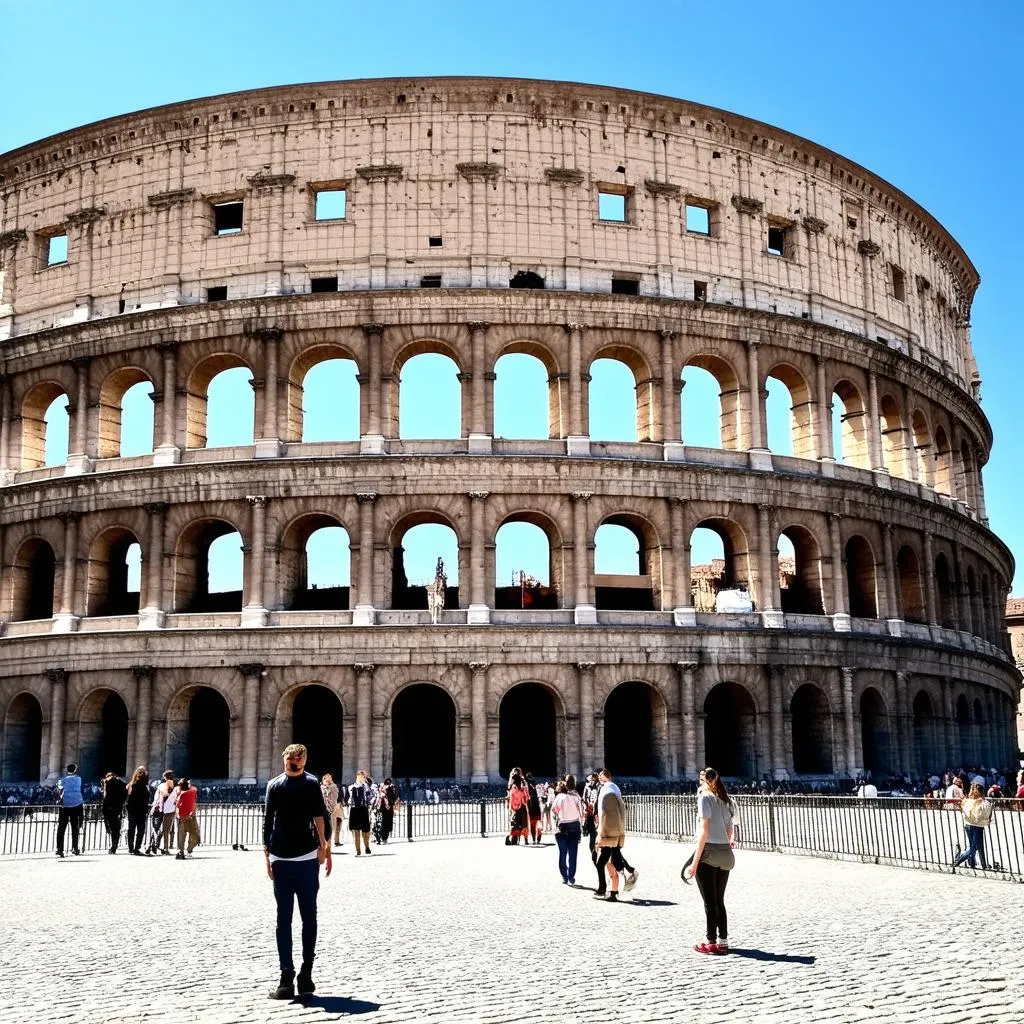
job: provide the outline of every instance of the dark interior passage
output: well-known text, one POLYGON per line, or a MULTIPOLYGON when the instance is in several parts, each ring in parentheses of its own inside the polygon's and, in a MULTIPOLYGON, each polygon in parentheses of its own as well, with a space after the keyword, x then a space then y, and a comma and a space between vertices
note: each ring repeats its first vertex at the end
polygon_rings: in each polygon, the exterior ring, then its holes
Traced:
POLYGON ((54 612, 55 555, 47 543, 40 543, 29 564, 28 598, 24 618, 30 620, 50 618, 54 612))
POLYGON ((707 765, 714 768, 721 774, 727 776, 752 776, 755 772, 755 712, 752 698, 744 688, 734 683, 720 683, 711 690, 705 702, 705 758, 707 765))
POLYGON ((538 781, 545 777, 555 777, 558 771, 555 709, 553 697, 546 687, 538 683, 524 683, 515 686, 505 694, 500 706, 499 743, 499 770, 506 779, 513 767, 519 767, 525 772, 531 772, 538 781))
POLYGON ((652 691, 647 684, 639 682, 627 682, 618 686, 609 696, 605 706, 605 729, 604 756, 605 766, 616 776, 659 776, 654 749, 652 691))
POLYGON ((98 782, 108 771, 124 777, 127 767, 128 711, 124 701, 119 695, 108 691, 99 710, 98 719, 90 723, 83 721, 81 727, 80 775, 88 782, 98 782))
POLYGON ((456 777, 455 753, 456 723, 455 707, 451 698, 442 688, 432 684, 423 683, 410 686, 403 690, 395 700, 392 710, 392 775, 397 778, 423 778, 435 780, 456 777))
POLYGON ((805 684, 796 691, 791 704, 793 759, 794 771, 798 774, 830 774, 832 770, 832 739, 830 710, 824 693, 816 686, 805 684))
POLYGON ((292 742, 302 743, 307 749, 307 761, 306 770, 320 778, 327 772, 331 773, 337 783, 342 781, 343 757, 343 711, 341 703, 334 693, 324 686, 312 685, 302 689, 295 697, 292 714, 292 742))
POLYGON ((185 773, 191 778, 205 781, 229 778, 229 750, 230 734, 229 711, 225 700, 217 691, 209 687, 199 687, 195 692, 190 703, 188 717, 187 766, 185 773))
POLYGON ((5 782, 34 782, 39 780, 41 767, 42 713, 38 700, 30 694, 21 693, 9 705, 4 726, 3 763, 0 777, 5 782))
POLYGON ((860 704, 861 712, 861 726, 864 767, 874 774, 892 771, 887 714, 884 703, 880 694, 872 688, 868 688, 863 693, 860 704))

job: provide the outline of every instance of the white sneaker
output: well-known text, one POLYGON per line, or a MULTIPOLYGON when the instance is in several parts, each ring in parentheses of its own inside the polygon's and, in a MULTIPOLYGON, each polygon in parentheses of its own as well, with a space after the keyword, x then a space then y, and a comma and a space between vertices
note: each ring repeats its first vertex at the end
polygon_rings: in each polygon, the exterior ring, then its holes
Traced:
POLYGON ((624 891, 627 892, 631 891, 635 886, 639 876, 638 868, 634 870, 625 880, 623 886, 624 891))

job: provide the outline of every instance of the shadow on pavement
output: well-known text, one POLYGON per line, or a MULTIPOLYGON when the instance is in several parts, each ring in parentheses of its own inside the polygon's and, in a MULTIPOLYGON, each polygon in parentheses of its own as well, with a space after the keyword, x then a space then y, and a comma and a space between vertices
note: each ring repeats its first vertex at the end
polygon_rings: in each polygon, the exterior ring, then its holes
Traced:
POLYGON ((323 996, 314 995, 299 997, 296 1001, 307 1007, 319 1008, 327 1013, 347 1014, 352 1015, 369 1013, 380 1009, 380 1004, 339 996, 323 996))
POLYGON ((645 907, 653 907, 676 906, 677 904, 672 901, 635 898, 630 899, 620 900, 624 905, 629 905, 645 907))
POLYGON ((817 957, 773 953, 761 950, 730 947, 729 956, 736 956, 761 961, 769 962, 792 963, 806 965, 814 965, 817 957))

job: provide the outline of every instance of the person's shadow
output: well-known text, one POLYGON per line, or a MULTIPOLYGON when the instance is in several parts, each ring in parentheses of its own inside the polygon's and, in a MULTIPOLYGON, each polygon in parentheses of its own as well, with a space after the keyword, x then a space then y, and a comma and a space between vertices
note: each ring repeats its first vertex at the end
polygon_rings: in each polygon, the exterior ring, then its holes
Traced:
POLYGON ((380 1009, 380 1004, 341 996, 317 995, 313 995, 297 997, 295 1001, 300 1003, 304 1006, 321 1009, 326 1013, 345 1014, 352 1015, 369 1013, 380 1009))
POLYGON ((791 963, 811 966, 816 963, 816 957, 774 953, 762 950, 731 947, 728 956, 736 956, 766 962, 791 963))

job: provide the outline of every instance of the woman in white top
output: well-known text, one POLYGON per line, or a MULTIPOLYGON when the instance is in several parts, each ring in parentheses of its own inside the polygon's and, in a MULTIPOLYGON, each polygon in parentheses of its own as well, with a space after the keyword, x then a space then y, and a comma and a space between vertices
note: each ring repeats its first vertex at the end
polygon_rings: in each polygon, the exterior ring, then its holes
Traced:
POLYGON ((582 802, 576 790, 576 781, 573 775, 567 775, 564 781, 557 783, 555 799, 551 806, 551 811, 557 826, 556 840, 559 851, 559 870, 564 884, 575 885, 578 848, 581 839, 584 810, 582 802))
POLYGON ((953 871, 966 860, 973 870, 976 866, 976 857, 980 858, 982 870, 987 870, 984 843, 985 830, 990 823, 994 805, 985 796, 981 786, 977 784, 972 784, 968 795, 962 802, 961 807, 968 846, 952 863, 953 871))

